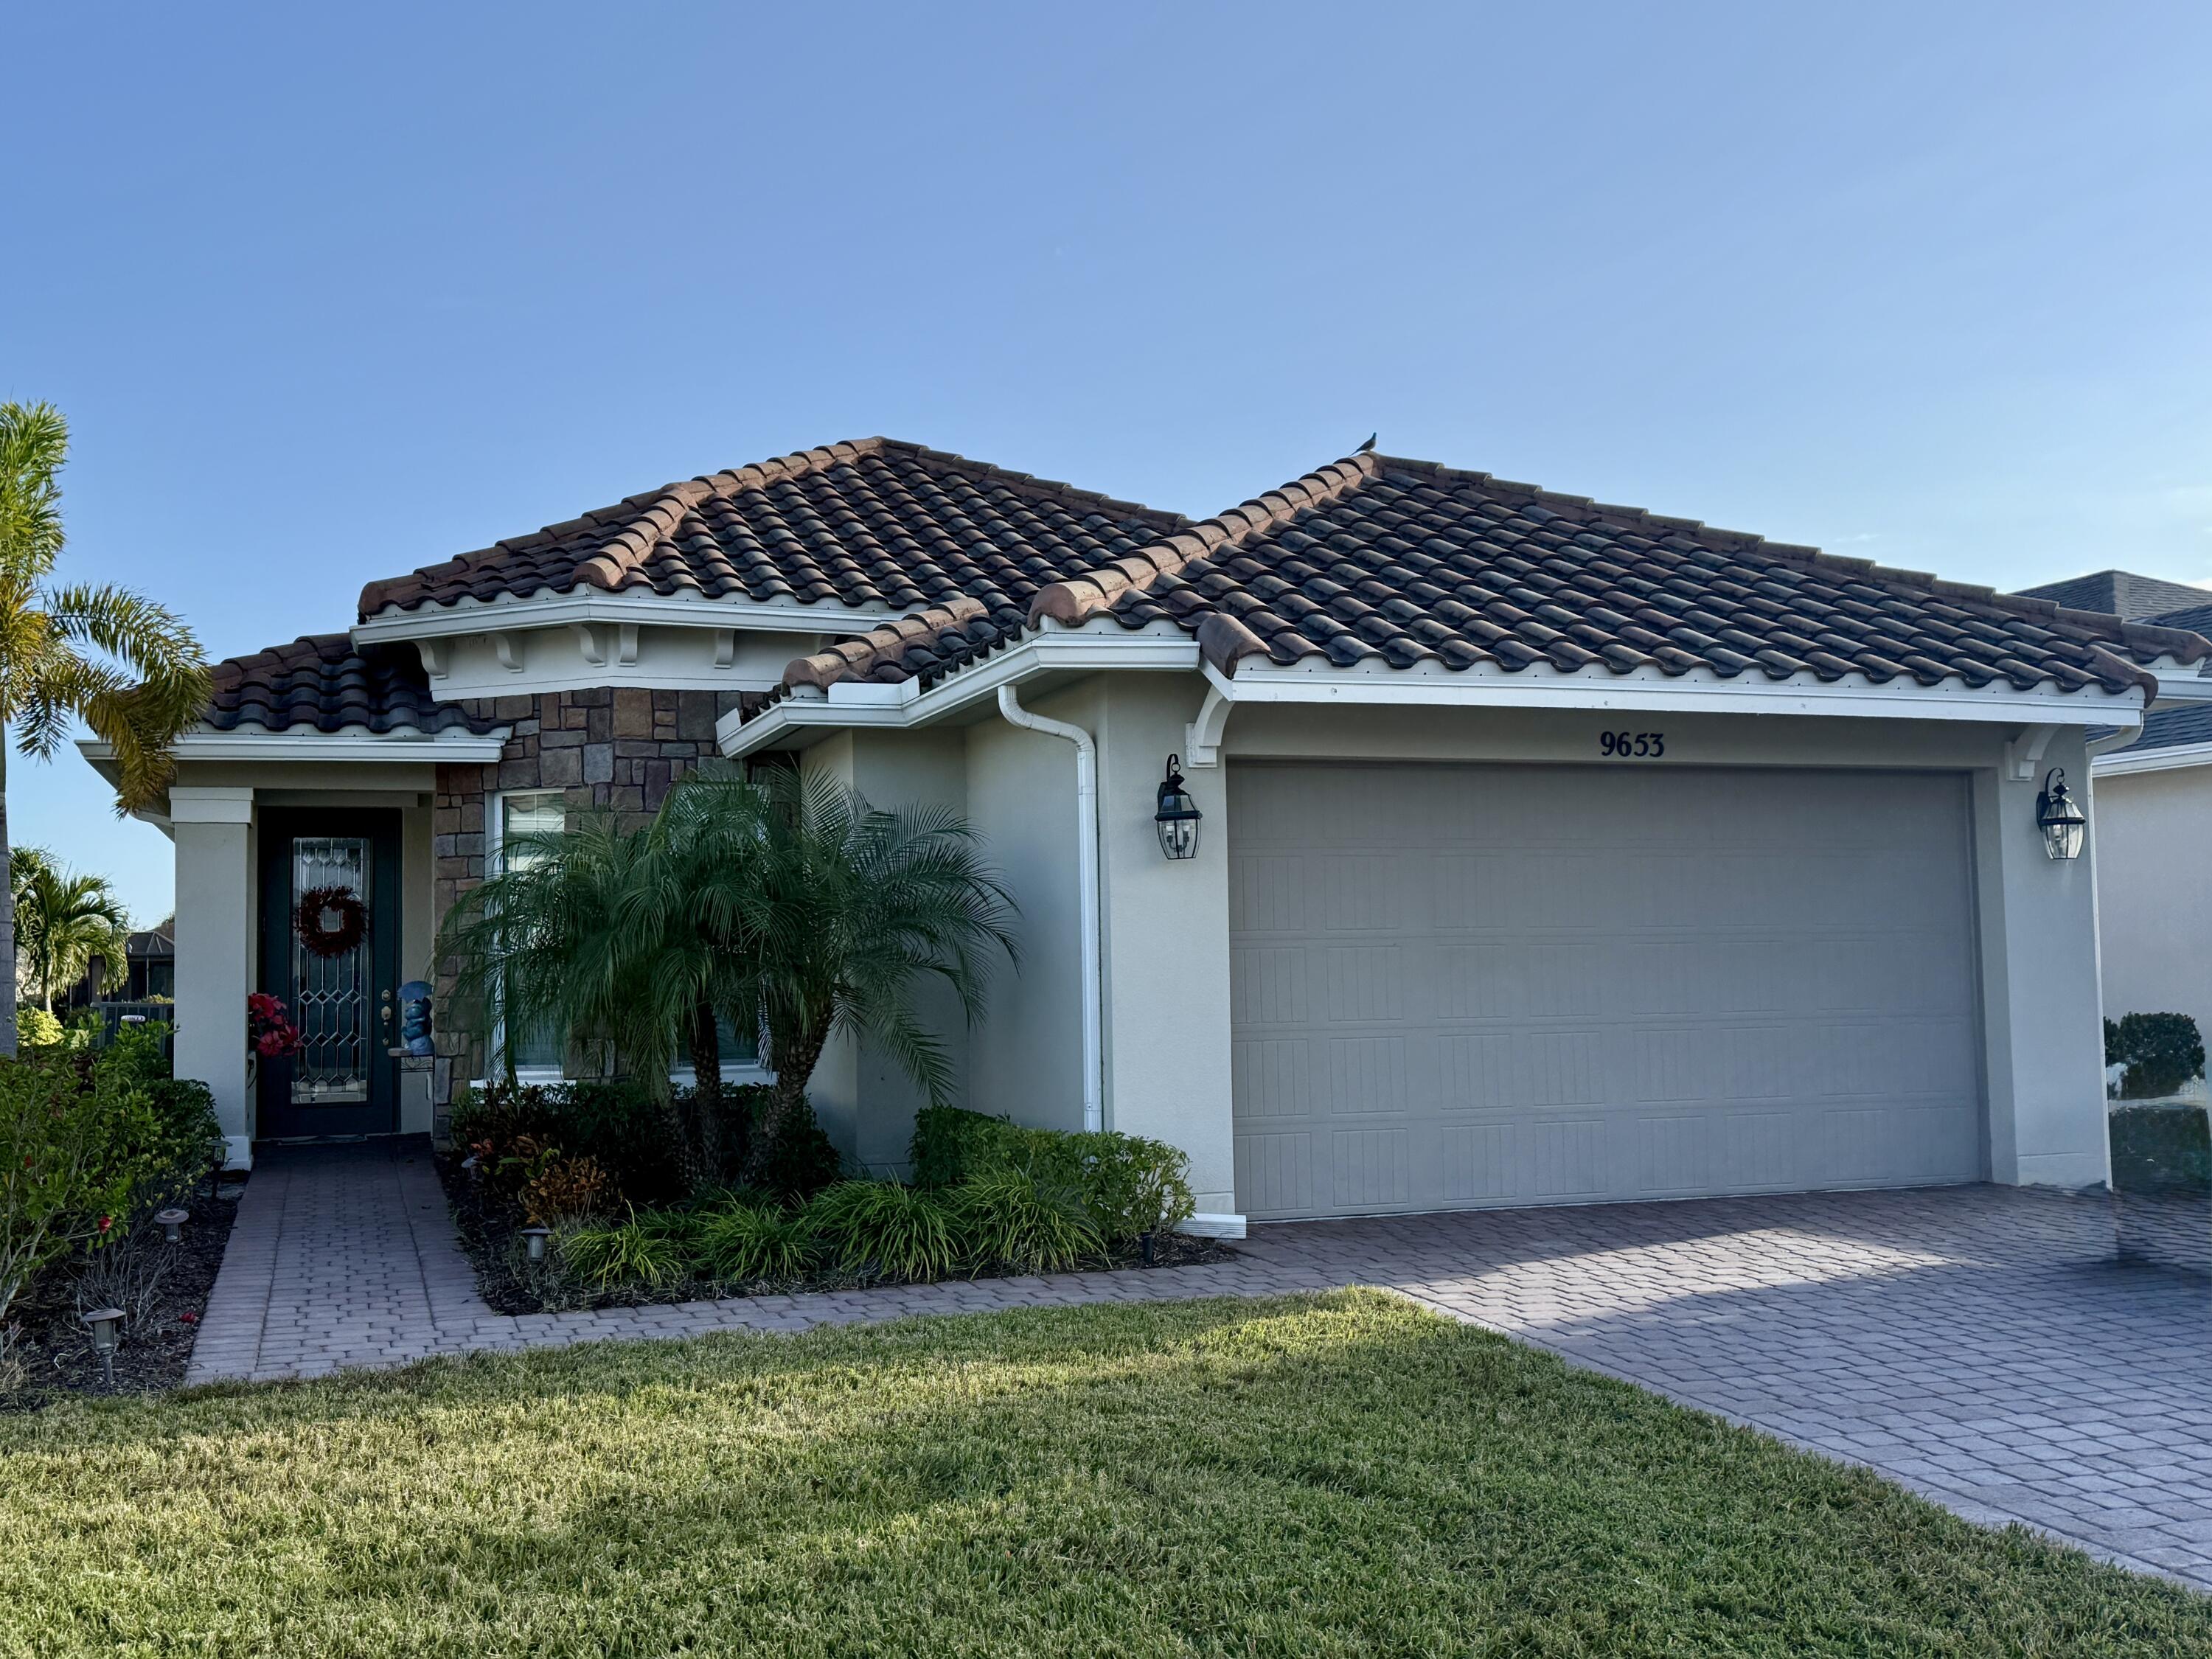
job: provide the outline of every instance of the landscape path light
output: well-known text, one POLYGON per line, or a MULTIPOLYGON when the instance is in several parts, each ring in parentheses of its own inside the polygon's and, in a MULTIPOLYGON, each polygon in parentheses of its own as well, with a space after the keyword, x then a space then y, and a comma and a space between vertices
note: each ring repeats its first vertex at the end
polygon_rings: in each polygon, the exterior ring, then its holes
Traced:
POLYGON ((179 1207, 167 1207, 155 1212, 153 1219, 162 1227, 165 1242, 173 1244, 179 1243, 182 1226, 190 1219, 188 1210, 179 1207))
POLYGON ((100 1361, 105 1379, 111 1387, 114 1382, 113 1359, 121 1339, 121 1328, 125 1315, 120 1309, 107 1307, 86 1312, 82 1316, 90 1333, 94 1348, 100 1361))

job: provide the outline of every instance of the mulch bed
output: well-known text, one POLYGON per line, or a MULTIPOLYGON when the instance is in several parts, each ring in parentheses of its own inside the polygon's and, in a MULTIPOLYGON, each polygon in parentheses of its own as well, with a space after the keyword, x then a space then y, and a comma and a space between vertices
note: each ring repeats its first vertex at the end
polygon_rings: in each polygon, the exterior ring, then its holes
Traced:
POLYGON ((35 1409, 69 1395, 140 1396, 180 1386, 244 1189, 244 1176, 226 1173, 212 1188, 204 1185, 185 1206, 191 1214, 177 1246, 161 1243, 161 1229, 148 1220, 142 1238, 118 1242, 109 1249, 153 1252, 162 1257, 159 1277, 115 1356, 113 1384, 106 1381, 80 1315, 76 1295, 82 1258, 70 1258, 50 1269, 20 1297, 10 1318, 21 1332, 9 1353, 26 1372, 22 1388, 14 1393, 0 1392, 0 1412, 35 1409))
MULTIPOLYGON (((460 1165, 462 1152, 441 1152, 435 1160, 463 1249, 475 1269, 480 1293, 495 1311, 507 1315, 660 1304, 768 1294, 792 1294, 854 1289, 902 1282, 833 1273, 818 1273, 796 1282, 743 1285, 691 1279, 656 1288, 633 1285, 603 1291, 552 1281, 550 1274, 528 1274, 519 1262, 514 1235, 525 1223, 514 1206, 495 1197, 460 1165)), ((1174 1267, 1232 1260, 1238 1253, 1219 1240, 1171 1234, 1155 1237, 1150 1261, 1136 1250, 1082 1263, 1081 1269, 1174 1267)))

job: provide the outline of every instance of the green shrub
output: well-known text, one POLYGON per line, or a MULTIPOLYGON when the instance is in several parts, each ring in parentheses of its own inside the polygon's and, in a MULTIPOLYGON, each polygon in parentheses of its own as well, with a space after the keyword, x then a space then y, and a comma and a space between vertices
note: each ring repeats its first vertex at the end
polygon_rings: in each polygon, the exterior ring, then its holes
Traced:
POLYGON ((32 1277, 79 1243, 99 1249, 125 1231, 146 1171, 131 1149, 156 1132, 148 1093, 124 1067, 94 1067, 58 1050, 28 1059, 0 1060, 0 1321, 32 1277))
POLYGON ((889 1182, 848 1181, 824 1188, 807 1205, 803 1219, 844 1270, 897 1280, 919 1281, 944 1278, 953 1270, 961 1255, 954 1242, 952 1213, 946 1201, 936 1193, 889 1182))
POLYGON ((603 1290, 632 1283, 657 1290, 690 1276, 696 1270, 697 1223, 681 1212, 647 1212, 611 1225, 580 1224, 558 1235, 564 1265, 573 1276, 603 1290))
POLYGON ((996 1267, 1018 1273, 1059 1271, 1103 1253, 1106 1243, 1077 1194, 1067 1188, 1046 1185, 1027 1172, 1001 1168, 982 1173, 949 1193, 947 1200, 954 1216, 956 1240, 965 1264, 977 1273, 996 1267))
MULTIPOLYGON (((486 1169, 497 1164, 519 1140, 529 1140, 532 1155, 550 1149, 596 1164, 627 1201, 641 1206, 663 1206, 690 1198, 666 1117, 641 1084, 631 1079, 586 1080, 509 1088, 501 1082, 464 1092, 452 1108, 447 1125, 453 1141, 477 1149, 486 1169)), ((763 1176, 765 1188, 802 1199, 839 1178, 839 1154, 809 1113, 790 1122, 763 1176)), ((770 1091, 765 1085, 748 1085, 725 1088, 721 1137, 726 1169, 740 1168, 770 1091)), ((692 1109, 695 1091, 678 1088, 676 1097, 680 1109, 692 1109)))
POLYGON ((17 1008, 18 1044, 22 1048, 43 1048, 60 1046, 64 1037, 64 1029, 59 1018, 44 1008, 24 1004, 17 1008))
POLYGON ((1073 1191, 1102 1237, 1115 1244, 1127 1244, 1146 1233, 1171 1231, 1191 1214, 1195 1204, 1187 1182, 1188 1158, 1180 1150, 1156 1140, 1111 1132, 1073 1133, 1029 1127, 956 1108, 930 1108, 918 1113, 909 1157, 918 1185, 933 1188, 952 1187, 995 1170, 1015 1170, 1030 1175, 1043 1186, 1073 1191))
POLYGON ((168 1028, 161 1024, 119 1027, 112 1042, 93 1060, 94 1069, 119 1091, 143 1091, 148 1109, 147 1121, 135 1123, 129 1141, 113 1145, 106 1156, 126 1168, 134 1185, 127 1218, 134 1222, 160 1208, 184 1202, 200 1182, 220 1165, 227 1152, 210 1088, 203 1081, 175 1079, 163 1048, 168 1028))
POLYGON ((805 1218, 767 1203, 733 1201, 702 1212, 697 1233, 702 1262, 714 1278, 730 1283, 782 1282, 801 1278, 816 1266, 821 1249, 805 1218))
POLYGON ((2175 1013, 2128 1013, 2117 1021, 2105 1021, 2106 1064, 2125 1064, 2128 1068, 2121 1088, 2122 1097, 2132 1099, 2159 1098, 2174 1094, 2185 1082, 2204 1075, 2207 1054, 2197 1027, 2191 1017, 2175 1013))

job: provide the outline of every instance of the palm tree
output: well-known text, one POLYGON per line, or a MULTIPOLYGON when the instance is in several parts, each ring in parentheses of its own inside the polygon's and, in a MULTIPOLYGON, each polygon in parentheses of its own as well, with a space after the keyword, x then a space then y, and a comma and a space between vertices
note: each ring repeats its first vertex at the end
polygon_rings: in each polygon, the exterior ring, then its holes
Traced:
POLYGON ((746 781, 734 769, 710 765, 673 790, 661 815, 672 843, 696 837, 724 865, 720 882, 703 886, 695 902, 706 924, 728 943, 735 982, 724 1006, 737 1029, 762 1031, 775 1080, 748 1154, 748 1176, 758 1176, 794 1123, 809 1115, 805 1090, 828 1042, 842 1034, 872 1042, 939 1105, 948 1099, 953 1073, 943 1044, 915 1015, 915 994, 921 982, 938 979, 951 988, 969 1024, 978 1021, 998 951, 1018 960, 1012 896, 981 859, 978 832, 951 810, 927 805, 880 811, 829 776, 778 772, 764 782, 746 781), (730 856, 737 845, 755 849, 744 861, 730 856))
POLYGON ((68 873, 43 848, 15 849, 9 866, 19 954, 49 1013, 56 994, 82 975, 95 952, 120 966, 125 962, 130 927, 128 911, 106 876, 68 873))
POLYGON ((490 1045, 511 1085, 515 1079, 514 1032, 557 1031, 565 1053, 590 1069, 640 1079, 663 1114, 688 1185, 704 1187, 721 1174, 720 1071, 714 1012, 734 990, 729 953, 696 913, 688 896, 699 882, 726 878, 696 863, 700 844, 673 848, 654 826, 623 831, 611 813, 589 813, 564 830, 513 838, 507 866, 459 900, 447 918, 441 949, 459 968, 453 1003, 455 1024, 490 1045), (696 1110, 687 1119, 676 1103, 668 1076, 679 1042, 690 1050, 697 1079, 696 1110))
POLYGON ((112 749, 118 779, 118 811, 129 811, 158 799, 173 775, 171 745, 200 716, 210 689, 205 656, 190 629, 171 611, 125 590, 103 585, 46 586, 64 544, 58 477, 67 456, 67 422, 51 404, 0 403, 0 1054, 15 1052, 15 925, 13 883, 6 878, 9 860, 5 805, 7 726, 14 724, 16 746, 25 756, 50 759, 80 719, 112 749))
POLYGON ((763 1035, 776 1080, 748 1151, 746 1175, 757 1178, 806 1107, 805 1087, 830 1036, 844 1031, 872 1039, 939 1103, 952 1081, 943 1045, 919 1023, 912 1006, 916 985, 932 976, 951 983, 969 1019, 978 1018, 994 951, 1015 954, 1011 899, 979 857, 975 832, 954 814, 930 807, 883 813, 830 780, 749 782, 737 769, 710 764, 678 784, 651 826, 626 833, 603 814, 527 842, 529 856, 465 895, 448 917, 441 949, 459 965, 454 1006, 459 1024, 487 1037, 498 1027, 562 1030, 570 1049, 612 1053, 616 1067, 639 1079, 661 1103, 695 1187, 720 1175, 718 1020, 763 1035), (676 1109, 666 1079, 678 1045, 689 1048, 702 1098, 692 1125, 676 1109))

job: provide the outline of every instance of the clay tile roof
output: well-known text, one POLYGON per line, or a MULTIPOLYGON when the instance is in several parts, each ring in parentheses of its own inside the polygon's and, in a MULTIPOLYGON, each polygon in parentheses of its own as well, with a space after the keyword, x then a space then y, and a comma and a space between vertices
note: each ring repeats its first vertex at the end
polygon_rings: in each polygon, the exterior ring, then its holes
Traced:
POLYGON ((204 724, 218 732, 254 727, 276 732, 296 729, 334 732, 354 727, 381 734, 400 728, 435 733, 456 728, 479 735, 491 729, 492 722, 476 719, 457 704, 439 702, 431 696, 417 655, 410 647, 374 647, 358 650, 343 633, 302 637, 290 644, 219 662, 213 670, 213 690, 204 724))
POLYGON ((1127 554, 1183 526, 1182 517, 908 443, 871 437, 665 486, 572 520, 363 588, 359 615, 580 590, 908 610, 970 597, 1010 624, 1019 622, 1033 593, 1049 582, 1127 554))
MULTIPOLYGON (((1868 680, 2119 690, 2153 683, 2145 668, 2165 657, 2191 663, 2212 657, 2212 644, 2190 630, 2132 622, 1893 568, 1419 461, 1361 453, 1332 464, 1251 502, 1040 586, 1028 608, 1030 626, 1108 617, 1129 629, 1168 623, 1190 632, 1215 666, 1231 674, 1241 659, 1389 665, 1682 674, 1702 668, 1725 677, 1868 680)), ((938 675, 1007 643, 1017 632, 994 608, 988 620, 945 615, 918 637, 890 629, 794 665, 789 684, 938 675)))

